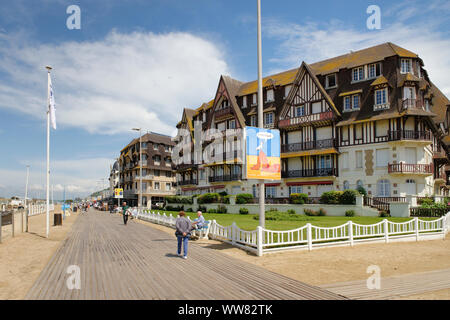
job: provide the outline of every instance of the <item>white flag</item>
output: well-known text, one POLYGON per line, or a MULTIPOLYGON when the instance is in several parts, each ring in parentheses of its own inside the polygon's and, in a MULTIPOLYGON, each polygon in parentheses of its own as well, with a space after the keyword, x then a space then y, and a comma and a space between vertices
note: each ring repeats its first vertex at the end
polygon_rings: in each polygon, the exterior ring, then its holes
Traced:
POLYGON ((53 90, 50 73, 48 73, 48 102, 50 117, 51 124, 54 130, 55 129, 56 131, 56 117, 55 110, 56 112, 53 90))

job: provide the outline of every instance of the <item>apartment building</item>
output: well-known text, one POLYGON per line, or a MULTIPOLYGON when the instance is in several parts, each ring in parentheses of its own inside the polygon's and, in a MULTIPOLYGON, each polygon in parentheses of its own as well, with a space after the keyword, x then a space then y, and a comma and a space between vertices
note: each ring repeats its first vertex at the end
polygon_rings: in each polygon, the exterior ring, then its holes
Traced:
POLYGON ((108 179, 109 181, 110 186, 109 187, 109 196, 110 198, 114 198, 114 192, 115 188, 119 188, 119 180, 120 182, 119 175, 120 171, 119 170, 119 162, 117 161, 115 161, 113 165, 110 168, 110 175, 108 179))
MULTIPOLYGON (((324 191, 354 189, 358 186, 364 187, 370 195, 378 197, 397 197, 413 194, 422 196, 436 194, 448 194, 450 169, 449 100, 431 81, 422 59, 416 54, 391 43, 390 42, 312 64, 303 63, 297 68, 263 78, 264 127, 279 129, 281 136, 282 180, 266 182, 266 198, 287 198, 292 193, 305 193, 312 197, 319 197, 324 191)), ((195 122, 200 122, 203 133, 212 128, 223 131, 257 125, 257 81, 245 83, 222 75, 214 99, 196 109, 185 109, 177 128, 191 131, 192 137, 188 142, 193 150, 195 122)), ((226 191, 230 194, 251 193, 258 198, 258 181, 244 180, 242 156, 225 137, 222 146, 223 161, 212 161, 202 164, 185 164, 177 166, 177 182, 180 187, 178 193, 187 195, 215 191, 226 191)), ((207 148, 209 141, 202 141, 202 149, 207 148)), ((179 134, 173 141, 183 144, 179 134)))
POLYGON ((163 202, 165 196, 176 195, 175 176, 173 170, 172 157, 171 155, 174 144, 169 136, 151 132, 142 136, 142 177, 139 176, 140 172, 139 155, 140 157, 140 143, 139 138, 132 140, 126 147, 121 150, 119 161, 119 166, 120 186, 124 191, 124 199, 130 206, 137 206, 140 184, 140 179, 142 179, 142 200, 143 206, 149 207, 153 204, 163 202))

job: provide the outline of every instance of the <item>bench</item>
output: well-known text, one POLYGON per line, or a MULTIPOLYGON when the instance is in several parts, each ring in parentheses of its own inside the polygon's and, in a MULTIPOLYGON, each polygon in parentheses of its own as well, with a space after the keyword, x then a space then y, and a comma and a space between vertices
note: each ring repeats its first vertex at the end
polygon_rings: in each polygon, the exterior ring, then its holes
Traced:
POLYGON ((194 235, 200 239, 207 239, 208 237, 211 221, 209 220, 205 220, 205 222, 202 228, 194 229, 193 231, 193 235, 194 235))

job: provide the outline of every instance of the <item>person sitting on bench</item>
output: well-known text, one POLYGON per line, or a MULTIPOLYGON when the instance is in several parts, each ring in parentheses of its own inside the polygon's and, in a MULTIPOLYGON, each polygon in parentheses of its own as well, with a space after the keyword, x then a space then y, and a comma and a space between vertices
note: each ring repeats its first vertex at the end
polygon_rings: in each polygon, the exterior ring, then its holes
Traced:
POLYGON ((205 218, 203 216, 201 211, 198 211, 197 214, 198 217, 194 223, 194 224, 196 228, 196 229, 200 229, 204 227, 205 222, 205 218))

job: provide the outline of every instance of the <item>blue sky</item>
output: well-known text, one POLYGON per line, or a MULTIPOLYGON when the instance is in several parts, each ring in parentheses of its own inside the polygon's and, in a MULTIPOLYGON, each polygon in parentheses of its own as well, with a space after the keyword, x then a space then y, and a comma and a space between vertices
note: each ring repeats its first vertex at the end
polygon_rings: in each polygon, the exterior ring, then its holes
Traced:
MULTIPOLYGON (((0 196, 23 195, 25 182, 25 165, 31 165, 30 182, 31 196, 44 195, 45 145, 46 72, 44 66, 49 64, 54 67, 52 76, 57 108, 57 130, 52 132, 52 182, 55 186, 55 198, 60 198, 65 184, 69 196, 85 195, 100 187, 100 179, 107 177, 110 165, 123 146, 137 135, 129 129, 139 126, 147 130, 172 134, 184 107, 197 107, 214 96, 220 74, 226 74, 244 82, 256 79, 256 1, 188 0, 122 0, 70 1, 60 0, 18 0, 0 2, 0 136, 2 155, 0 159, 0 196), (74 3, 81 8, 81 30, 68 30, 66 26, 66 8, 74 3)), ((388 41, 395 43, 417 53, 423 58, 430 77, 443 92, 450 96, 450 80, 448 74, 450 66, 449 1, 315 1, 282 0, 277 2, 262 0, 263 48, 263 74, 268 74, 300 66, 302 59, 310 63, 388 41), (367 7, 373 4, 381 6, 382 30, 367 30, 367 7)))

